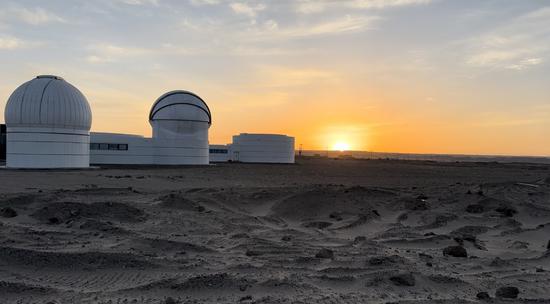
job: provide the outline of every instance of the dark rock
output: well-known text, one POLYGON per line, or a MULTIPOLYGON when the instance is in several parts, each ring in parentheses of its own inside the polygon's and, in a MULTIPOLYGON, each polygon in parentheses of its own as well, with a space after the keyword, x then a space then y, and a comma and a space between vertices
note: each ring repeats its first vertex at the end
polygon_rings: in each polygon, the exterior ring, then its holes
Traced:
POLYGON ((317 258, 326 259, 330 259, 334 258, 334 254, 332 250, 328 249, 322 249, 314 256, 317 258))
POLYGON ((307 228, 324 229, 332 225, 333 224, 329 222, 317 221, 315 222, 309 222, 304 224, 303 226, 307 228))
POLYGON ((519 289, 516 287, 510 286, 506 286, 508 287, 504 287, 498 288, 495 295, 499 298, 512 298, 514 299, 518 297, 519 293, 519 289))
POLYGON ((372 210, 372 211, 376 216, 380 216, 380 213, 376 210, 372 210))
POLYGON ((416 211, 421 211, 428 210, 429 208, 429 206, 425 200, 410 200, 405 203, 405 207, 407 210, 416 211))
POLYGON ((339 221, 343 220, 343 217, 341 212, 333 212, 328 216, 332 219, 336 219, 335 220, 339 221))
POLYGON ((54 225, 56 225, 60 223, 60 220, 56 217, 52 217, 48 219, 48 223, 54 225))
POLYGON ((426 262, 426 266, 431 267, 433 266, 433 263, 431 262, 426 262))
POLYGON ((352 243, 352 244, 357 245, 355 244, 359 244, 363 242, 366 242, 367 238, 364 236, 358 236, 356 237, 355 237, 352 243))
POLYGON ((248 301, 252 301, 252 299, 253 299, 251 295, 246 295, 248 296, 245 296, 241 298, 240 298, 239 302, 248 301))
POLYGON ((245 254, 250 257, 256 256, 260 256, 262 253, 258 251, 254 250, 247 250, 245 254))
POLYGON ((394 276, 390 277, 390 281, 392 281, 394 285, 399 286, 414 286, 415 284, 415 280, 414 276, 410 273, 405 273, 407 274, 398 274, 394 276))
POLYGON ((483 300, 488 300, 490 299, 490 295, 486 292, 480 292, 478 293, 477 293, 476 297, 478 298, 476 299, 483 300))
POLYGON ((197 211, 200 212, 204 212, 205 211, 205 207, 199 205, 197 208, 197 211))
POLYGON ((550 250, 550 241, 549 239, 547 246, 547 250, 550 250))
POLYGON ((462 257, 466 258, 468 256, 467 252, 465 248, 461 246, 450 246, 443 249, 443 255, 448 256, 458 257, 462 257))
POLYGON ((502 259, 499 257, 497 257, 491 261, 490 266, 494 267, 498 267, 509 266, 510 264, 510 262, 502 259))
POLYGON ((545 272, 545 270, 541 267, 537 267, 536 270, 537 273, 545 272))
POLYGON ((281 240, 287 242, 291 241, 292 239, 292 237, 288 235, 286 235, 282 237, 281 240))
POLYGON ((17 216, 18 215, 16 211, 10 207, 5 207, 0 210, 0 216, 4 217, 5 218, 12 218, 17 216))
POLYGON ((165 304, 175 304, 177 303, 172 297, 168 297, 165 301, 165 304))
POLYGON ((466 212, 471 213, 477 214, 485 212, 484 211, 484 207, 482 205, 478 204, 471 204, 466 207, 466 212))
POLYGON ((501 206, 497 208, 494 210, 498 212, 504 217, 513 217, 517 212, 518 211, 514 208, 505 206, 501 206))
POLYGON ((392 255, 390 256, 381 256, 373 257, 368 260, 368 264, 372 266, 386 266, 394 264, 404 264, 405 260, 405 259, 400 256, 396 255, 392 255))

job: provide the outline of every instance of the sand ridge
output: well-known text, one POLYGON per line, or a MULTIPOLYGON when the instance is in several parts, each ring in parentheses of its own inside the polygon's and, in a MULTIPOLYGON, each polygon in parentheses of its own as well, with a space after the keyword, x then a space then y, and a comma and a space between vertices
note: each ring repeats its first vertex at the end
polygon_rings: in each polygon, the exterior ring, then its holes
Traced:
POLYGON ((335 160, 302 159, 294 166, 228 164, 203 168, 114 168, 81 172, 10 171, 0 176, 3 183, 0 199, 0 274, 0 296, 3 303, 168 303, 268 303, 477 303, 477 293, 487 292, 494 303, 550 303, 550 254, 547 248, 550 236, 550 171, 548 166, 520 164, 441 164, 430 162, 335 160), (518 299, 493 299, 498 289, 507 286, 518 287, 518 299), (13 180, 27 180, 25 186, 8 187, 13 180), (460 257, 455 246, 466 251, 468 257, 460 257), (51 180, 41 180, 46 174, 51 180))

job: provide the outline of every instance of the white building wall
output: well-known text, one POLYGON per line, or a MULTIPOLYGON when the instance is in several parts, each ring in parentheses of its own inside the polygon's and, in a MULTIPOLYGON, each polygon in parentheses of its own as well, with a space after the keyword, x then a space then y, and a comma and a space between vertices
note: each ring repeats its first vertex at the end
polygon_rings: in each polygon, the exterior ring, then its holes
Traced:
POLYGON ((90 164, 124 164, 147 165, 183 165, 194 164, 201 165, 209 163, 208 147, 197 148, 197 143, 185 141, 181 139, 177 140, 150 138, 134 135, 107 133, 91 133, 91 137, 90 164), (127 145, 127 150, 107 150, 103 149, 99 150, 95 149, 97 144, 106 144, 127 145))
POLYGON ((90 135, 90 142, 93 144, 113 144, 128 145, 126 150, 104 150, 90 149, 90 164, 121 164, 144 165, 149 165, 154 164, 154 150, 151 139, 135 135, 104 133, 96 133, 92 132, 90 135))
POLYGON ((15 168, 84 168, 89 166, 89 135, 88 131, 70 129, 50 128, 17 128, 7 127, 7 136, 6 163, 8 167, 15 168))
POLYGON ((209 147, 210 149, 209 154, 210 162, 228 162, 230 159, 230 145, 210 145, 209 147))
POLYGON ((295 157, 294 138, 285 135, 269 134, 250 134, 244 133, 239 135, 233 136, 233 142, 231 146, 231 160, 234 161, 252 163, 295 163, 295 157))
POLYGON ((154 163, 161 165, 205 165, 209 164, 209 156, 208 141, 193 138, 181 139, 173 139, 153 138, 152 142, 154 146, 154 163))

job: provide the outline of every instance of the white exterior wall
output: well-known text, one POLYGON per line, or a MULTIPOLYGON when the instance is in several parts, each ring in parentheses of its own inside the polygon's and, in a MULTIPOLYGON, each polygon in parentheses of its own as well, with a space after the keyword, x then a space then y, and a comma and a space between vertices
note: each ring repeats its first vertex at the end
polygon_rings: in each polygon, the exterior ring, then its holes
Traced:
POLYGON ((265 134, 248 134, 244 133, 233 137, 233 142, 230 149, 231 155, 231 159, 234 161, 250 163, 295 163, 295 157, 294 138, 285 135, 265 134))
POLYGON ((209 157, 210 158, 210 162, 228 162, 230 159, 230 145, 211 145, 209 146, 210 150, 209 157), (215 153, 211 150, 224 150, 228 152, 226 153, 215 153))
POLYGON ((87 131, 79 130, 53 128, 7 128, 7 142, 6 161, 7 167, 16 168, 84 168, 89 166, 89 134, 87 131))
POLYGON ((196 148, 196 143, 179 140, 170 140, 149 138, 133 135, 106 133, 91 133, 91 137, 90 142, 100 144, 124 144, 128 145, 128 150, 90 150, 90 164, 114 164, 155 165, 166 165, 209 164, 208 148, 196 148))
POLYGON ((90 150, 90 164, 123 164, 146 165, 154 164, 154 150, 152 144, 151 139, 142 137, 143 136, 121 134, 107 133, 96 133, 92 132, 90 135, 90 143, 117 144, 128 144, 128 150, 90 150))
POLYGON ((193 138, 183 139, 173 139, 153 138, 152 142, 154 146, 154 163, 161 165, 205 165, 209 164, 209 156, 208 141, 193 138))

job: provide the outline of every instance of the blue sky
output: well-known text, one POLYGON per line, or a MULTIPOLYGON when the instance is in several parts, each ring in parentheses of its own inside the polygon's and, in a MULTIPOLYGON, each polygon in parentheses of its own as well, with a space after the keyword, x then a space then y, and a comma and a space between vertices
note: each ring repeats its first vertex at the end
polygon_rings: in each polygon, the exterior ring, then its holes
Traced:
POLYGON ((166 91, 177 89, 191 90, 205 98, 215 114, 210 142, 229 142, 231 135, 240 132, 271 132, 292 134, 307 148, 323 148, 339 141, 347 141, 353 149, 404 152, 550 155, 550 63, 550 1, 498 0, 381 0, 275 1, 171 0, 13 1, 0 0, 0 115, 8 97, 17 86, 39 74, 58 74, 82 90, 91 103, 94 115, 93 130, 149 134, 147 111, 156 98, 166 91))

